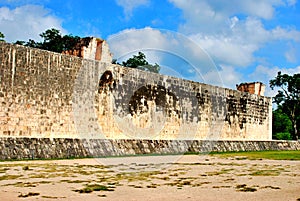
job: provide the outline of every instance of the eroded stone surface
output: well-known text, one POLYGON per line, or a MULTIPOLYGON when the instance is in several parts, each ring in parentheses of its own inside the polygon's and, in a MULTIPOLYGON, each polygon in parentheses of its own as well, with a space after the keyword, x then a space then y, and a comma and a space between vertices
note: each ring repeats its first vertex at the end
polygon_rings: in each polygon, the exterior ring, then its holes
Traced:
POLYGON ((79 58, 26 47, 0 43, 0 136, 5 137, 60 138, 124 139, 189 140, 211 139, 218 140, 271 140, 271 117, 272 107, 270 98, 204 84, 123 67, 104 62, 79 58))

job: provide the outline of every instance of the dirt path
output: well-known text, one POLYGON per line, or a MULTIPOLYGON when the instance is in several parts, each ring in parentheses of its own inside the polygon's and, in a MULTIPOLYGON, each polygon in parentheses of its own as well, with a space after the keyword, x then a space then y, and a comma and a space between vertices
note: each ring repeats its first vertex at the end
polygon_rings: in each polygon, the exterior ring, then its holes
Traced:
POLYGON ((206 155, 202 156, 192 155, 185 156, 153 156, 112 158, 67 160, 33 161, 0 162, 0 200, 11 200, 114 200, 212 200, 256 200, 262 201, 267 200, 277 201, 288 200, 295 201, 300 200, 300 161, 251 160, 240 158, 223 159, 206 155))

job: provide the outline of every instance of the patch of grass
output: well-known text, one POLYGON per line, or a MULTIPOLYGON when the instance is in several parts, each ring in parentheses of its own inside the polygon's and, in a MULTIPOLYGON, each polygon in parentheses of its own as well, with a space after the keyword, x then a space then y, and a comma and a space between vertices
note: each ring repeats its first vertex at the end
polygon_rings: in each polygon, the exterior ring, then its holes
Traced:
POLYGON ((236 180, 233 178, 227 178, 229 179, 225 179, 224 182, 228 182, 236 180))
POLYGON ((146 186, 148 188, 157 188, 158 185, 156 184, 151 184, 146 186))
POLYGON ((248 159, 255 160, 263 159, 280 160, 300 160, 300 150, 297 150, 293 151, 263 151, 243 152, 232 152, 214 153, 210 153, 210 155, 224 158, 241 157, 247 157, 248 159))
POLYGON ((64 177, 74 177, 74 175, 69 175, 71 174, 65 172, 63 173, 42 173, 36 174, 34 173, 29 175, 29 178, 49 178, 64 177))
POLYGON ((13 180, 21 177, 21 175, 2 175, 4 176, 0 176, 0 181, 3 180, 13 180))
POLYGON ((96 184, 91 184, 89 185, 88 185, 84 188, 82 189, 74 190, 75 192, 84 193, 90 193, 94 191, 114 191, 113 187, 114 188, 115 187, 102 185, 96 184))
POLYGON ((200 175, 203 176, 212 176, 224 174, 230 173, 228 172, 235 170, 231 168, 229 169, 224 168, 219 171, 205 172, 207 174, 200 175))
POLYGON ((257 191, 257 189, 252 187, 247 187, 243 188, 237 190, 239 191, 244 192, 253 192, 257 191))
POLYGON ((254 171, 248 175, 255 176, 277 176, 281 173, 275 170, 256 170, 258 171, 254 171))
POLYGON ((73 183, 87 183, 91 181, 87 180, 60 180, 60 182, 73 183))
POLYGON ((42 184, 48 184, 52 182, 50 181, 37 181, 39 182, 35 182, 33 183, 42 184))
POLYGON ((19 182, 17 183, 13 186, 20 187, 36 187, 36 184, 28 182, 22 183, 24 182, 19 182))
POLYGON ((92 184, 87 186, 88 188, 92 188, 94 192, 95 191, 114 191, 113 187, 114 188, 115 187, 110 186, 106 186, 97 184, 92 184))
POLYGON ((201 182, 199 183, 195 183, 190 186, 194 187, 198 187, 203 185, 204 184, 210 184, 212 182, 201 182))
MULTIPOLYGON (((211 166, 216 164, 214 163, 207 163, 209 162, 205 163, 195 162, 197 163, 174 163, 177 165, 183 166, 181 165, 188 166, 211 166)), ((207 161, 207 159, 204 160, 207 161)))
POLYGON ((213 171, 215 172, 205 172, 207 176, 214 176, 222 174, 221 173, 217 171, 213 171))
POLYGON ((232 163, 234 162, 228 163, 222 163, 218 162, 217 164, 216 162, 216 165, 225 166, 231 166, 229 167, 236 166, 245 166, 248 164, 236 163, 232 163))
POLYGON ((242 185, 237 185, 236 187, 237 191, 244 192, 253 192, 257 191, 257 189, 253 187, 247 187, 247 185, 245 184, 240 184, 242 185))
POLYGON ((65 198, 67 197, 63 197, 49 196, 40 196, 43 198, 54 199, 65 198))
POLYGON ((8 184, 2 185, 4 186, 8 186, 23 187, 35 187, 40 184, 47 184, 52 182, 49 181, 39 181, 35 182, 19 182, 8 184))
POLYGON ((8 172, 9 168, 2 168, 1 170, 0 168, 0 173, 6 173, 7 170, 8 172))
POLYGON ((157 177, 157 179, 166 180, 170 180, 170 177, 164 176, 166 177, 157 177))
POLYGON ((138 185, 127 185, 134 188, 144 188, 142 186, 138 185))
POLYGON ((231 188, 231 186, 214 186, 211 188, 231 188))
POLYGON ((116 174, 114 178, 115 181, 122 180, 127 180, 128 182, 141 181, 148 181, 152 178, 156 178, 154 177, 158 175, 164 174, 164 172, 156 171, 144 171, 142 172, 125 172, 116 174))
POLYGON ((280 189, 282 188, 279 187, 269 186, 265 186, 260 188, 264 188, 277 189, 275 190, 280 189))
POLYGON ((247 186, 246 184, 239 184, 241 185, 237 185, 236 188, 239 188, 237 189, 242 188, 243 188, 247 186))
POLYGON ((164 184, 164 185, 171 186, 183 187, 184 186, 195 186, 195 182, 194 184, 195 178, 193 177, 189 177, 185 178, 181 177, 182 178, 179 178, 175 180, 164 184))
POLYGON ((18 197, 27 198, 25 197, 37 196, 41 194, 39 193, 29 192, 28 194, 24 194, 23 196, 22 192, 18 197))
POLYGON ((82 189, 73 190, 73 191, 81 193, 89 193, 93 192, 93 189, 86 187, 82 189))

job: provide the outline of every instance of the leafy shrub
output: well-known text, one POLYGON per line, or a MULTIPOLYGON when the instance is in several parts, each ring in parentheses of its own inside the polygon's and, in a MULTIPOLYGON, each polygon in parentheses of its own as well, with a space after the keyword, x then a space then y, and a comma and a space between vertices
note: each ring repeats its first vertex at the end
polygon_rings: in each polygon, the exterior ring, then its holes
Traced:
POLYGON ((292 140, 292 137, 290 133, 288 132, 279 132, 281 133, 276 133, 276 139, 281 140, 292 140))

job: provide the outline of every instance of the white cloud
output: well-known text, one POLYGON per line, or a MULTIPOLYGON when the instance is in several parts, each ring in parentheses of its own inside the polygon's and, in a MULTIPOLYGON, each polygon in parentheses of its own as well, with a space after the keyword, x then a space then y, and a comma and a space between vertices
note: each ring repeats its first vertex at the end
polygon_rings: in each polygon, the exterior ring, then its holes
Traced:
POLYGON ((40 40, 39 34, 50 28, 55 28, 61 30, 64 34, 65 30, 61 27, 61 20, 55 16, 51 15, 50 11, 41 6, 31 5, 27 5, 18 7, 14 9, 10 9, 6 7, 0 7, 0 30, 5 36, 5 40, 9 42, 13 42, 17 40, 22 40, 26 41, 29 39, 40 40))
POLYGON ((142 29, 133 29, 125 30, 117 34, 110 36, 107 40, 111 50, 114 54, 114 58, 118 59, 128 58, 140 51, 146 53, 147 59, 151 63, 157 63, 163 67, 167 67, 161 71, 171 76, 176 75, 181 75, 180 78, 190 79, 197 81, 203 82, 205 76, 214 73, 213 79, 205 79, 206 83, 222 83, 216 67, 209 55, 198 45, 188 38, 181 34, 164 30, 160 30, 149 28, 142 29), (171 67, 174 71, 170 71, 171 67))
POLYGON ((201 0, 203 1, 193 0, 186 1, 178 0, 168 0, 172 3, 179 8, 182 9, 184 17, 186 20, 185 24, 181 24, 180 31, 187 33, 192 33, 202 31, 207 32, 218 32, 228 25, 230 17, 235 15, 242 14, 253 17, 265 19, 271 19, 274 15, 276 6, 281 6, 285 5, 285 1, 279 0, 267 0, 269 1, 261 0, 231 0, 230 2, 226 1, 214 0, 201 0))
POLYGON ((132 52, 140 51, 141 50, 146 48, 149 49, 160 47, 162 48, 167 45, 165 37, 162 35, 160 31, 155 29, 149 28, 145 28, 143 29, 128 29, 114 35, 112 35, 108 38, 108 42, 113 53, 115 58, 119 58, 124 56, 132 52))
POLYGON ((261 65, 257 66, 254 72, 250 75, 249 76, 250 79, 264 83, 266 86, 266 91, 265 96, 273 97, 274 96, 277 94, 277 90, 271 90, 269 86, 269 81, 277 76, 277 74, 280 70, 282 73, 283 74, 287 74, 292 75, 298 73, 300 73, 300 66, 297 66, 293 68, 281 68, 277 66, 272 67, 262 66, 264 65, 261 65))
POLYGON ((273 39, 276 40, 276 39, 281 40, 283 39, 288 40, 293 40, 299 42, 300 40, 300 31, 299 31, 292 29, 284 29, 280 27, 276 27, 275 29, 271 30, 272 36, 273 34, 273 39))
POLYGON ((297 2, 297 0, 287 0, 287 5, 290 6, 294 6, 297 2))
POLYGON ((149 0, 116 0, 117 4, 122 7, 123 7, 126 19, 128 20, 132 15, 133 10, 138 7, 140 6, 147 5, 149 4, 149 0))
MULTIPOLYGON (((231 66, 242 67, 247 67, 257 60, 253 54, 269 42, 283 40, 296 42, 300 40, 300 32, 292 28, 283 28, 278 26, 273 29, 267 29, 262 22, 273 18, 276 12, 276 8, 280 6, 292 6, 296 2, 289 0, 271 0, 267 1, 261 0, 234 0, 230 1, 208 0, 199 1, 195 0, 191 0, 187 2, 179 0, 168 0, 183 11, 185 22, 179 26, 179 30, 187 35, 207 51, 219 65, 223 64, 231 66), (241 15, 247 17, 238 17, 241 15)), ((281 52, 284 56, 285 51, 281 52)))
POLYGON ((13 5, 21 5, 32 4, 41 3, 48 2, 51 0, 0 0, 0 3, 3 3, 13 5))
POLYGON ((189 36, 202 47, 209 52, 210 56, 211 56, 219 63, 233 66, 237 66, 241 67, 250 65, 255 59, 253 53, 259 49, 272 35, 266 30, 264 28, 262 24, 259 20, 252 18, 248 18, 242 21, 235 16, 233 24, 228 25, 228 32, 223 32, 216 34, 208 34, 200 32, 189 36), (231 30, 229 27, 232 27, 231 30))
POLYGON ((287 52, 286 50, 285 56, 286 60, 291 63, 296 63, 298 61, 297 56, 298 51, 297 50, 291 43, 289 46, 289 48, 287 52))
POLYGON ((199 33, 199 34, 194 35, 190 36, 190 37, 209 53, 209 54, 213 59, 219 63, 223 63, 227 65, 242 66, 246 66, 253 62, 254 59, 252 55, 253 52, 258 49, 258 47, 254 45, 248 44, 243 44, 239 41, 229 37, 220 35, 221 36, 208 36, 199 33))

